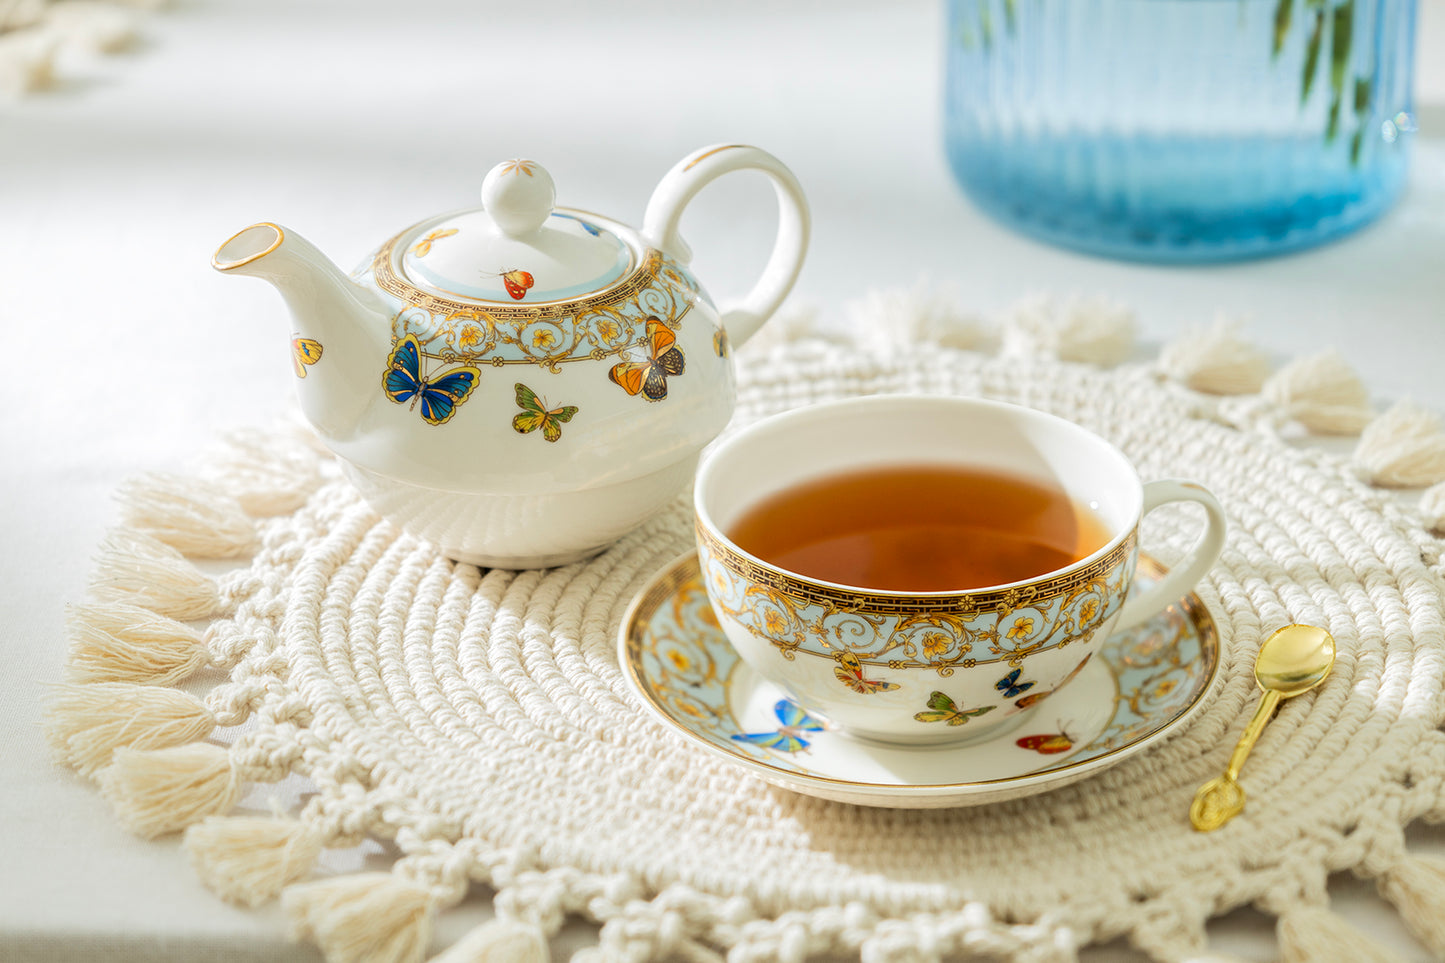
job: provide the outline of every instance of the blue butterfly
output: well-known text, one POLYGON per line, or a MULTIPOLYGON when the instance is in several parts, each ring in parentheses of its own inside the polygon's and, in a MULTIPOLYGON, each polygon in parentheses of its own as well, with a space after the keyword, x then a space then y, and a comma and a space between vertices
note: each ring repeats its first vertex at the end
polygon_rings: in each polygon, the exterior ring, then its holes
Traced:
POLYGON ((461 366, 446 372, 433 380, 424 379, 421 374, 421 348, 415 335, 407 335, 397 342, 388 359, 388 368, 383 377, 384 392, 395 403, 403 404, 410 401, 413 409, 420 401, 422 418, 431 425, 438 425, 448 421, 473 390, 480 379, 481 371, 474 366, 461 366))
POLYGON ((1025 692, 1034 686, 1034 681, 1018 683, 1018 679, 1021 673, 1022 669, 1015 669, 996 683, 996 688, 1003 693, 1005 698, 1011 699, 1025 692))
POLYGON ((825 728, 822 722, 810 715, 789 699, 782 699, 775 704, 774 710, 780 724, 778 730, 773 732, 739 734, 731 736, 733 740, 794 753, 807 748, 810 744, 800 733, 821 731, 825 728))

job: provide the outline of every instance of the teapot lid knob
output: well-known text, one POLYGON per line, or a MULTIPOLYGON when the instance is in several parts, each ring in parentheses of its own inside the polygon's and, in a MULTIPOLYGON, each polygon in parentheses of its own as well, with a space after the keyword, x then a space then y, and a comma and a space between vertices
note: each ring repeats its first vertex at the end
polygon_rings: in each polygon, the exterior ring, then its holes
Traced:
POLYGON ((522 238, 535 233, 546 221, 555 206, 555 187, 551 175, 533 160, 516 159, 501 163, 491 169, 484 179, 481 190, 482 202, 488 214, 503 234, 513 238, 522 238))

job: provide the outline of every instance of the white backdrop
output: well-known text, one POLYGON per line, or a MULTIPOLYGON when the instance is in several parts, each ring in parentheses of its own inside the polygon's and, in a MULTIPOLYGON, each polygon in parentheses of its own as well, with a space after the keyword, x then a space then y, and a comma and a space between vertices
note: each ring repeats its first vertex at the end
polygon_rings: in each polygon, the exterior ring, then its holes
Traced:
MULTIPOLYGON (((0 320, 10 358, 0 383, 5 551, 0 557, 0 649, 8 669, 0 686, 0 816, 0 958, 314 959, 313 949, 287 946, 277 910, 236 911, 202 890, 175 842, 143 843, 124 835, 90 786, 49 763, 36 726, 45 683, 61 678, 64 604, 82 597, 90 552, 113 517, 110 493, 124 476, 148 469, 177 469, 219 429, 263 423, 286 408, 291 382, 281 301, 262 283, 217 276, 207 264, 214 247, 244 225, 267 218, 297 229, 347 267, 392 232, 429 214, 474 204, 483 173, 499 159, 533 156, 554 173, 561 203, 637 222, 654 183, 685 152, 711 142, 755 143, 783 158, 802 180, 814 210, 814 244, 795 295, 835 319, 870 287, 910 286, 925 277, 954 288, 962 304, 991 316, 1030 291, 1107 293, 1136 305, 1145 339, 1160 343, 1221 311, 1246 319, 1248 333, 1282 359, 1337 345, 1385 402, 1407 395, 1445 410, 1445 2, 1426 0, 1419 53, 1422 136, 1405 199, 1378 224, 1340 243, 1289 258, 1206 268, 1165 268, 1106 261, 1044 247, 986 222, 954 188, 940 148, 941 6, 934 0, 899 2, 566 3, 190 0, 148 21, 139 47, 118 57, 67 60, 56 88, 0 108, 0 320)), ((720 298, 741 290, 763 263, 771 240, 772 197, 759 178, 740 176, 708 189, 683 221, 703 282, 720 298)), ((1414 959, 1427 958, 1365 886, 1345 880, 1336 892, 1341 911, 1414 959)), ((1218 946, 1249 959, 1272 959, 1271 921, 1246 909, 1215 926, 1218 946)), ((444 916, 441 938, 458 936, 484 909, 444 916)), ((1421 849, 1445 853, 1445 832, 1413 830, 1421 849)), ((1094 963, 1137 958, 1117 945, 1085 954, 1094 963)))

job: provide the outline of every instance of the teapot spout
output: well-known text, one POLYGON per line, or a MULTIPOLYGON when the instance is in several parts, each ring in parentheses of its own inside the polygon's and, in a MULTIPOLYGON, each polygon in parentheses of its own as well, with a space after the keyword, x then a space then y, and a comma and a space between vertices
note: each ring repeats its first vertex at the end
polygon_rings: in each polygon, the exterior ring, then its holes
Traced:
POLYGON ((376 395, 372 389, 386 365, 388 309, 374 292, 355 283, 318 249, 298 235, 274 223, 262 222, 246 228, 219 246, 211 261, 219 272, 262 278, 277 287, 293 316, 292 344, 293 360, 302 410, 324 439, 343 443, 355 435, 364 411, 376 395))

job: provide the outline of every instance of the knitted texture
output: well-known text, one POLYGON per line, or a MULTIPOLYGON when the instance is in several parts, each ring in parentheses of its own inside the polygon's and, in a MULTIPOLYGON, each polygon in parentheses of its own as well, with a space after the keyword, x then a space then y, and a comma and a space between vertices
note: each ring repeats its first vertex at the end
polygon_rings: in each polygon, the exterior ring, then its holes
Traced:
MULTIPOLYGON (((1287 952, 1303 952, 1328 904, 1327 875, 1345 869, 1378 880, 1423 938, 1445 901, 1441 872, 1407 854, 1402 828, 1417 818, 1445 821, 1445 600, 1440 541, 1418 516, 1362 482, 1349 463, 1228 422, 1216 404, 1143 365, 1113 371, 1019 356, 989 357, 932 345, 874 353, 815 341, 780 346, 741 365, 737 426, 791 407, 855 395, 900 392, 976 396, 1021 403, 1068 417, 1119 445, 1146 478, 1196 479, 1220 496, 1232 523, 1225 554, 1198 590, 1221 629, 1225 680, 1216 697, 1174 738, 1091 779, 1036 797, 971 809, 916 811, 856 807, 779 791, 697 749, 653 721, 629 695, 616 659, 618 626, 629 600, 661 567, 692 546, 690 508, 683 497, 598 557, 558 569, 512 572, 453 563, 381 519, 335 473, 328 456, 290 438, 284 455, 306 500, 237 534, 256 554, 247 567, 199 584, 175 569, 180 595, 224 614, 204 635, 208 660, 229 675, 205 700, 220 727, 251 723, 229 748, 230 768, 186 789, 185 811, 199 814, 187 840, 204 879, 225 896, 251 905, 281 891, 296 934, 316 940, 331 960, 417 960, 430 951, 431 919, 479 883, 494 888, 499 919, 447 951, 446 960, 544 960, 545 941, 572 914, 603 924, 594 959, 791 960, 832 953, 877 960, 933 960, 961 953, 1024 961, 1072 961, 1079 946, 1124 936, 1159 961, 1203 958, 1208 918, 1248 903, 1279 917, 1287 952), (1291 621, 1326 626, 1339 645, 1335 672, 1318 690, 1288 701, 1258 743, 1242 777, 1247 809, 1218 833, 1195 833, 1186 817, 1195 788, 1220 772, 1257 699, 1251 665, 1262 638, 1291 621), (216 824, 240 781, 276 781, 297 773, 317 789, 293 820, 248 820, 229 834, 216 824), (393 841, 401 857, 393 871, 297 882, 318 845, 352 845, 364 835, 393 841)), ((1199 520, 1186 508, 1151 513, 1141 531, 1144 549, 1167 564, 1191 543, 1199 520)), ((161 589, 131 599, 152 610, 168 607, 161 589)), ((1278 421, 1262 398, 1251 407, 1261 425, 1278 421)), ((159 568, 175 561, 148 547, 139 554, 159 568)), ((125 780, 100 773, 107 792, 123 794, 125 780)), ((170 826, 135 816, 149 832, 170 826)))

